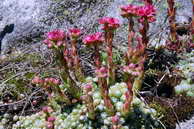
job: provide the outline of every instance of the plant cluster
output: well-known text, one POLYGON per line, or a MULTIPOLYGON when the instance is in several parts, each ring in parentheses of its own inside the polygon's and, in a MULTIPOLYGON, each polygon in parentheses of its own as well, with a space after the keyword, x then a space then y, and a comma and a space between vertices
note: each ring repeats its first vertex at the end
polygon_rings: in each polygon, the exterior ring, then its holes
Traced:
MULTIPOLYGON (((111 17, 104 17, 98 20, 102 31, 87 35, 81 39, 82 35, 82 30, 78 28, 74 28, 70 29, 66 32, 62 30, 55 30, 47 33, 46 38, 44 42, 47 46, 55 55, 54 59, 59 67, 59 77, 52 76, 47 78, 36 76, 32 79, 32 84, 35 85, 41 86, 47 95, 48 105, 39 112, 30 116, 16 116, 13 118, 15 122, 12 129, 30 129, 34 128, 53 129, 127 129, 154 128, 164 128, 163 124, 157 119, 158 115, 156 111, 148 106, 139 95, 139 90, 141 89, 145 74, 145 62, 148 58, 147 48, 148 50, 149 38, 148 34, 149 28, 149 24, 156 21, 156 10, 153 4, 152 0, 143 0, 144 4, 142 5, 133 5, 131 4, 120 7, 122 17, 128 19, 128 44, 127 51, 122 54, 122 61, 118 63, 114 59, 114 52, 113 43, 116 31, 121 25, 118 19, 111 17), (94 77, 88 77, 83 73, 83 69, 81 59, 79 56, 77 47, 81 40, 86 47, 94 48, 95 73, 94 77), (102 53, 101 46, 105 46, 105 51, 107 56, 103 57, 102 53), (135 20, 138 20, 138 30, 134 26, 135 20)), ((175 21, 176 9, 174 6, 174 0, 167 0, 170 30, 170 36, 167 45, 168 49, 178 52, 181 46, 180 42, 176 33, 176 26, 175 21)), ((191 28, 191 34, 193 34, 193 30, 191 28)))
MULTIPOLYGON (((32 80, 32 84, 40 85, 44 88, 48 96, 49 102, 49 106, 54 112, 45 111, 48 107, 42 111, 45 117, 38 115, 39 114, 33 116, 37 119, 43 118, 46 123, 45 128, 49 129, 68 128, 102 128, 123 129, 128 128, 157 127, 161 126, 158 121, 154 118, 155 111, 144 104, 144 102, 137 97, 137 92, 141 87, 142 81, 144 74, 144 62, 146 58, 145 50, 149 41, 147 33, 149 29, 149 23, 155 21, 155 17, 156 11, 153 5, 146 1, 144 6, 129 5, 121 7, 122 14, 121 15, 129 20, 128 50, 123 57, 125 60, 122 64, 117 64, 113 59, 113 40, 117 30, 120 26, 119 20, 112 17, 104 17, 99 20, 99 24, 101 24, 103 32, 99 32, 85 36, 83 39, 83 43, 87 46, 95 49, 94 55, 95 69, 95 77, 93 78, 84 76, 83 71, 77 49, 77 44, 82 33, 82 30, 76 28, 70 29, 67 33, 61 30, 55 30, 47 33, 47 38, 44 42, 55 54, 55 58, 60 68, 59 72, 61 81, 54 78, 41 78, 37 76, 32 80), (62 108, 73 104, 78 105, 69 113, 61 114, 62 108), (106 48, 107 58, 103 59, 102 58, 100 50, 100 46, 105 44, 106 48), (137 18, 141 27, 138 31, 133 30, 133 19, 137 18), (115 70, 120 68, 122 79, 118 81, 118 76, 115 70), (132 42, 137 42, 137 46, 133 46, 132 42), (71 97, 70 99, 66 94, 67 92, 71 97), (106 63, 102 63, 104 59, 106 63)), ((13 126, 16 128, 23 127, 27 127, 34 122, 24 117, 13 126), (24 122, 28 120, 27 124, 24 122)))

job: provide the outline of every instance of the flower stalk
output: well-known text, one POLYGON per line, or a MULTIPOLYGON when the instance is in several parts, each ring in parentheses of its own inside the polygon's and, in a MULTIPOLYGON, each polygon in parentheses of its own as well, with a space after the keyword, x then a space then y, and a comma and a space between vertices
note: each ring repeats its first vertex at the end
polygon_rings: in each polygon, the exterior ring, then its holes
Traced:
POLYGON ((99 46, 102 42, 103 44, 104 38, 103 40, 102 33, 100 32, 96 32, 98 33, 91 34, 86 36, 83 40, 84 44, 90 47, 93 47, 94 49, 94 57, 95 65, 96 69, 99 69, 101 66, 100 53, 99 46))
POLYGON ((52 95, 51 97, 52 92, 53 92, 60 96, 62 101, 66 102, 67 104, 71 104, 71 102, 68 98, 64 93, 65 92, 61 91, 60 86, 59 88, 60 82, 59 80, 54 78, 50 78, 40 79, 40 78, 36 76, 32 81, 33 84, 37 84, 42 86, 48 93, 50 98, 48 99, 51 100, 52 100, 52 95))
POLYGON ((90 119, 95 120, 96 115, 95 110, 93 99, 92 94, 93 96, 92 89, 92 84, 85 84, 83 88, 84 96, 81 97, 85 104, 86 104, 88 111, 88 115, 90 119))
POLYGON ((170 31, 170 38, 169 36, 170 40, 169 43, 167 45, 168 49, 175 51, 179 51, 177 50, 180 49, 180 44, 181 46, 179 39, 178 41, 178 36, 176 32, 176 22, 175 24, 176 20, 176 13, 175 0, 167 0, 168 6, 168 15, 169 19, 170 31))
POLYGON ((120 117, 116 115, 111 117, 112 124, 112 128, 110 129, 120 129, 122 127, 119 123, 120 119, 120 117))
POLYGON ((53 109, 51 107, 47 106, 46 106, 42 108, 42 112, 46 114, 45 118, 46 122, 46 129, 54 129, 54 123, 56 119, 55 117, 51 116, 51 114, 53 111, 53 109))
POLYGON ((114 35, 114 34, 115 33, 111 32, 106 33, 105 31, 105 40, 107 43, 107 48, 108 62, 108 71, 109 79, 108 84, 110 85, 114 83, 115 79, 115 69, 113 61, 113 56, 112 47, 112 43, 114 35))
POLYGON ((81 34, 81 30, 76 28, 72 28, 74 29, 70 29, 69 31, 71 39, 72 50, 73 62, 73 63, 75 74, 76 79, 80 82, 83 82, 84 78, 84 74, 83 76, 82 71, 80 63, 79 57, 77 53, 77 46, 76 48, 77 44, 77 41, 79 37, 81 34))
MULTIPOLYGON (((72 61, 73 60, 65 56, 68 56, 64 54, 68 51, 70 50, 67 48, 67 44, 66 42, 67 36, 64 31, 60 30, 55 30, 53 31, 52 31, 47 34, 47 38, 44 42, 48 47, 49 48, 53 49, 53 50, 55 54, 55 58, 57 61, 58 65, 60 68, 59 73, 63 81, 66 85, 68 85, 67 89, 70 94, 76 98, 80 97, 79 96, 79 93, 80 89, 76 84, 76 82, 72 77, 69 71, 72 68, 68 66, 72 61)), ((74 38, 78 37, 78 33, 77 31, 73 33, 72 36, 74 38)))
POLYGON ((176 8, 174 7, 175 5, 175 1, 173 0, 167 0, 168 6, 168 14, 169 18, 170 30, 171 40, 172 42, 176 41, 177 37, 176 32, 176 26, 175 22, 176 14, 176 8))
POLYGON ((114 33, 116 29, 120 26, 119 21, 118 19, 110 17, 105 17, 101 19, 100 18, 99 23, 103 25, 103 26, 102 30, 103 29, 105 33, 104 35, 105 41, 107 44, 106 51, 107 49, 108 61, 107 59, 108 63, 108 84, 109 86, 113 84, 114 84, 115 80, 115 66, 113 62, 113 51, 112 53, 113 43, 114 33))
MULTIPOLYGON (((191 29, 192 43, 193 45, 194 41, 194 0, 192 0, 192 9, 193 7, 192 11, 193 9, 192 18, 191 29)), ((193 47, 194 49, 194 44, 193 47)))
POLYGON ((133 95, 132 86, 133 88, 131 81, 130 77, 129 79, 128 77, 127 83, 127 87, 128 89, 125 94, 126 99, 123 105, 122 111, 122 115, 125 116, 129 115, 128 114, 131 110, 131 104, 133 99, 133 95))
POLYGON ((107 68, 103 67, 100 67, 102 68, 96 70, 96 74, 98 78, 98 84, 100 88, 100 92, 102 97, 104 101, 105 107, 107 108, 107 112, 112 115, 115 113, 114 105, 113 105, 111 100, 109 96, 109 88, 107 82, 108 72, 107 68))

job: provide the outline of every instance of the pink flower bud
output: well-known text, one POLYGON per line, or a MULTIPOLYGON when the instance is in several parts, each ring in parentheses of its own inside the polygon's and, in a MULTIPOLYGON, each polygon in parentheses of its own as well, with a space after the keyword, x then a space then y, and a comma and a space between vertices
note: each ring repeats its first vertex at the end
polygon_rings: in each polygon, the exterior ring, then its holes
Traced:
POLYGON ((97 77, 102 78, 107 77, 108 76, 108 72, 107 68, 103 67, 101 67, 101 68, 96 70, 95 72, 97 76, 97 77))
POLYGON ((76 99, 72 99, 72 102, 73 104, 78 102, 78 100, 76 99))
POLYGON ((63 46, 63 41, 57 41, 57 45, 59 48, 62 44, 63 46))
POLYGON ((42 111, 46 113, 48 112, 48 106, 46 106, 42 108, 42 111))
POLYGON ((116 115, 111 118, 113 119, 111 119, 113 124, 117 124, 118 123, 120 118, 118 118, 120 117, 116 115))
POLYGON ((47 48, 51 48, 52 46, 52 44, 50 42, 47 46, 49 47, 47 48))
POLYGON ((57 85, 61 82, 57 79, 54 79, 53 82, 56 86, 57 85))
POLYGON ((84 95, 79 98, 83 101, 84 101, 88 98, 86 97, 88 96, 84 95))
POLYGON ((42 111, 45 113, 49 113, 53 112, 53 109, 51 107, 47 106, 46 106, 42 108, 42 111))
POLYGON ((78 38, 81 34, 81 30, 76 28, 72 28, 74 29, 69 29, 70 35, 72 38, 78 38))
POLYGON ((52 123, 57 119, 55 117, 51 116, 47 118, 48 123, 49 122, 53 122, 52 123))
POLYGON ((43 80, 42 80, 37 76, 35 76, 32 80, 33 85, 34 84, 38 84, 43 82, 43 80))
POLYGON ((51 44, 51 41, 47 39, 43 41, 46 45, 51 44))
POLYGON ((48 129, 53 129, 54 128, 54 124, 51 122, 47 122, 46 126, 47 126, 48 129))
POLYGON ((49 78, 46 78, 44 79, 47 84, 49 82, 49 78))
POLYGON ((37 100, 33 100, 32 103, 33 105, 37 105, 37 100))
POLYGON ((89 84, 84 85, 84 89, 88 92, 92 90, 92 84, 87 83, 89 84))

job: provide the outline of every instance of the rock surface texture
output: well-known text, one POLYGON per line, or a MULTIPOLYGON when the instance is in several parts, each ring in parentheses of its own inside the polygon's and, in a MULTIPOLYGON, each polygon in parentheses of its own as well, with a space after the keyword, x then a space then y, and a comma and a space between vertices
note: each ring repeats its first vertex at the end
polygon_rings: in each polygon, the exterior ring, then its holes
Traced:
POLYGON ((66 29, 72 27, 77 27, 82 28, 86 32, 90 32, 95 31, 97 23, 99 18, 105 15, 110 6, 112 5, 110 0, 81 0, 83 1, 77 0, 38 0, 2 0, 0 6, 0 33, 4 29, 6 25, 14 24, 14 29, 12 33, 5 36, 2 40, 2 45, 3 51, 11 49, 8 48, 15 46, 22 45, 26 43, 33 43, 37 41, 44 33, 50 30, 58 28, 66 29))

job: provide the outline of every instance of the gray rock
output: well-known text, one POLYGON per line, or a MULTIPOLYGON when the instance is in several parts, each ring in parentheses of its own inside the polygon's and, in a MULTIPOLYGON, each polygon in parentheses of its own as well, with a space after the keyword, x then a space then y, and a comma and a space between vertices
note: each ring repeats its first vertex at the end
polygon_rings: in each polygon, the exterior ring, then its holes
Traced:
MULTIPOLYGON (((123 25, 118 31, 116 40, 120 42, 126 42, 126 38, 122 38, 126 36, 127 27, 127 21, 120 16, 119 10, 119 6, 126 4, 134 0, 1 0, 0 9, 0 33, 6 25, 13 24, 15 25, 13 32, 4 36, 2 43, 3 51, 9 50, 14 47, 17 46, 25 45, 25 43, 33 43, 38 42, 42 40, 41 38, 44 34, 46 32, 54 29, 59 28, 67 30, 69 28, 73 27, 77 27, 83 29, 85 33, 91 33, 99 30, 98 19, 104 16, 111 16, 119 18, 119 19, 123 25)), ((157 6, 160 13, 157 22, 151 25, 151 29, 150 33, 153 37, 157 36, 157 32, 162 29, 166 30, 167 26, 164 27, 162 23, 166 24, 165 23, 166 13, 166 7, 164 2, 159 2, 157 6)), ((191 14, 190 8, 191 4, 189 0, 187 2, 185 1, 180 4, 182 4, 181 9, 178 14, 179 15, 178 19, 185 19, 180 12, 184 12, 190 16, 191 14)), ((181 2, 181 0, 178 1, 181 2)))
POLYGON ((40 29, 39 19, 41 15, 45 12, 47 5, 43 0, 1 0, 0 9, 0 31, 2 31, 5 26, 10 24, 14 24, 14 29, 12 33, 11 34, 7 34, 3 40, 2 41, 2 46, 4 51, 8 46, 18 42, 19 41, 21 41, 17 44, 21 44, 23 40, 21 39, 29 40, 38 36, 39 36, 42 30, 43 29, 40 29))
POLYGON ((58 28, 64 29, 66 30, 71 27, 78 27, 84 30, 85 33, 94 32, 98 28, 97 23, 99 18, 105 15, 108 6, 111 1, 109 0, 52 0, 2 0, 0 6, 0 33, 6 25, 13 24, 15 25, 13 32, 9 34, 6 34, 2 40, 2 46, 4 54, 5 51, 16 46, 22 46, 26 43, 33 43, 38 42, 45 32, 58 28))

